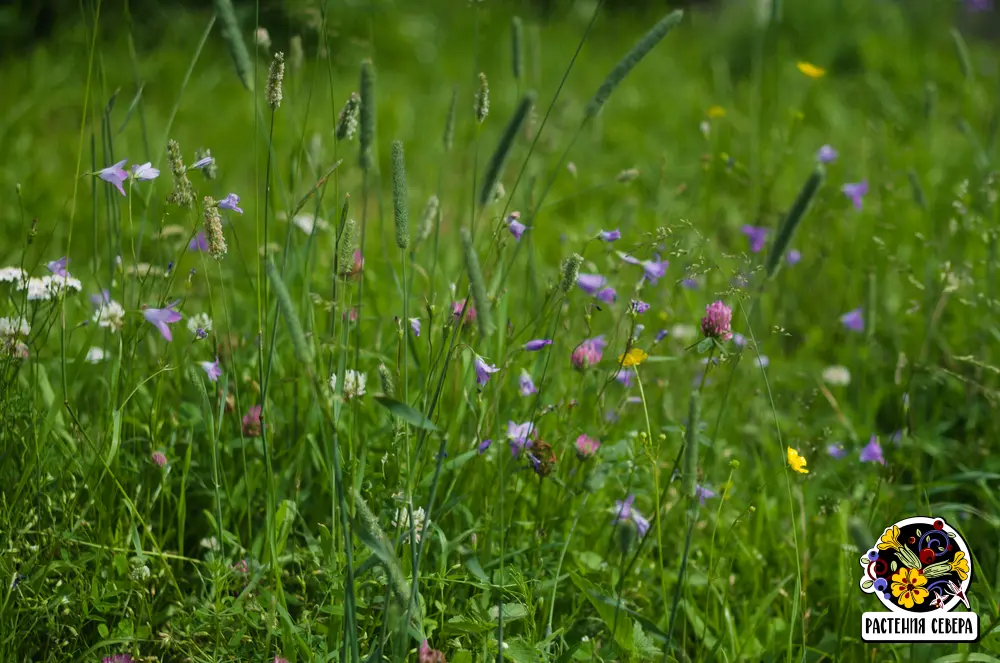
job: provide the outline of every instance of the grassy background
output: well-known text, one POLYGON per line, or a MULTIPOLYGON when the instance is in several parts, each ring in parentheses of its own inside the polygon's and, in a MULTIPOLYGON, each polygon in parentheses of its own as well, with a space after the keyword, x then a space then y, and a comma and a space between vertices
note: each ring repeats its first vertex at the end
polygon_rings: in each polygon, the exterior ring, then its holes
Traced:
MULTIPOLYGON (((785 2, 780 20, 760 23, 748 2, 694 11, 635 69, 568 153, 576 174, 558 164, 594 91, 631 44, 660 16, 660 9, 600 12, 529 159, 529 147, 594 10, 593 2, 561 6, 547 19, 501 3, 355 4, 320 13, 297 7, 270 28, 277 50, 302 33, 306 63, 286 74, 284 102, 274 117, 271 192, 265 199, 270 114, 262 97, 269 56, 256 59, 257 94, 240 85, 217 23, 200 44, 212 14, 168 5, 130 18, 120 6, 87 7, 46 41, 0 63, 5 109, 0 126, 0 265, 22 264, 35 275, 64 253, 86 289, 61 305, 32 305, 31 360, 0 363, 0 579, 0 660, 90 661, 119 651, 163 661, 340 660, 355 616, 360 655, 412 660, 423 637, 455 662, 496 657, 498 601, 503 598, 505 659, 514 660, 691 660, 996 660, 998 639, 984 631, 998 617, 997 384, 997 139, 1000 75, 996 47, 979 37, 990 19, 969 17, 958 3, 785 2), (974 556, 973 602, 985 635, 976 645, 865 646, 858 636, 859 615, 875 601, 858 591, 858 558, 885 526, 915 514, 945 517, 965 538, 974 556), (510 206, 529 218, 551 174, 558 174, 518 252, 501 222, 506 200, 477 214, 477 245, 488 283, 497 285, 498 333, 486 339, 471 325, 458 339, 502 368, 481 391, 474 384, 471 351, 446 354, 452 283, 467 288, 457 230, 470 225, 477 179, 522 91, 538 90, 538 106, 503 175, 510 206), (698 323, 706 304, 720 297, 734 307, 734 329, 758 341, 739 362, 734 350, 704 383, 698 479, 719 493, 698 513, 670 647, 665 644, 686 526, 680 484, 666 481, 686 429, 690 386, 700 382, 701 358, 673 335, 653 345, 657 329, 698 323), (171 185, 163 153, 167 137, 178 140, 189 164, 196 148, 209 147, 219 163, 219 181, 191 176, 201 195, 240 194, 244 213, 226 226, 231 254, 217 266, 207 255, 181 252, 199 216, 163 204, 171 185), (804 255, 757 293, 763 256, 748 253, 743 223, 777 228, 825 142, 841 152, 792 245, 804 255), (363 294, 352 281, 331 301, 334 233, 305 234, 281 220, 339 158, 344 163, 304 208, 335 225, 348 194, 351 217, 367 221, 363 294), (403 309, 401 255, 393 242, 389 145, 404 141, 413 226, 431 193, 441 196, 440 238, 416 245, 405 266, 413 294, 403 309), (332 126, 367 57, 377 67, 379 171, 364 188, 356 141, 336 143, 332 126), (644 390, 609 381, 632 324, 624 311, 639 272, 618 260, 612 249, 670 259, 668 277, 634 295, 653 304, 636 343, 652 356, 639 369, 644 390), (397 492, 436 514, 424 535, 419 617, 408 630, 380 562, 411 578, 414 549, 396 536, 397 492), (258 294, 258 254, 265 226, 316 360, 308 368, 296 358, 285 321, 258 294), (576 251, 618 288, 619 302, 596 311, 580 290, 542 306, 562 259, 576 251), (423 439, 373 402, 380 361, 393 369, 401 399, 425 413, 442 372, 441 401, 430 417, 441 430, 423 439), (543 481, 511 460, 503 440, 508 422, 534 419, 560 460, 543 481), (180 322, 170 345, 142 321, 140 309, 180 298, 184 316, 209 311, 216 325, 209 339, 195 342, 180 322), (609 510, 630 491, 643 515, 660 518, 629 572, 609 510), (123 158, 163 169, 160 179, 135 185, 127 199, 86 173, 123 158), (130 313, 122 335, 96 329, 87 295, 110 286, 130 313), (275 349, 267 400, 268 441, 241 435, 240 417, 261 398, 261 363, 275 349), (347 551, 334 481, 333 444, 342 454, 357 608, 346 603, 347 551), (346 365, 367 372, 369 395, 343 406, 325 385, 327 374, 346 365), (567 361, 580 339, 600 333, 612 342, 601 365, 581 375, 567 361), (510 17, 517 10, 526 24, 525 80, 511 73, 510 17), (173 265, 174 278, 134 279, 114 269, 119 254, 125 264, 173 265), (489 75, 492 110, 480 128, 471 113, 480 70, 489 75), (865 179, 872 186, 861 213, 838 191, 841 184, 865 179), (829 364, 845 364, 854 376, 849 387, 824 387, 819 374, 829 364), (580 463, 571 444, 582 432, 602 440, 600 457, 580 463), (857 453, 872 433, 880 435, 887 464, 860 464, 857 453), (458 91, 454 148, 446 153, 441 142, 453 88, 458 91), (219 354, 225 373, 217 385, 208 384, 195 364, 219 354), (395 317, 422 317, 423 336, 402 343, 395 317), (791 474, 784 460, 786 444, 809 458, 809 475, 791 474), (362 496, 393 545, 379 546, 355 494, 362 496), (845 331, 838 317, 863 305, 865 332, 845 331), (522 367, 541 387, 537 401, 516 393, 522 367), (624 238, 611 248, 589 241, 598 230, 617 227, 624 238), (827 76, 811 81, 794 66, 803 59, 828 68, 827 76), (524 340, 555 338, 542 355, 516 353, 524 340), (95 366, 82 362, 89 346, 105 347, 110 360, 95 366), (358 325, 340 322, 362 296, 358 325), (851 452, 838 461, 825 453, 837 441, 851 452), (149 462, 154 449, 167 453, 166 470, 149 462), (496 441, 482 457, 474 449, 485 437, 496 441), (214 535, 224 543, 215 553, 201 544, 214 535), (631 183, 615 179, 629 167, 640 173, 631 183), (733 287, 736 274, 748 275, 753 287, 733 287), (767 380, 752 359, 768 356, 767 380), (185 233, 159 238, 173 224, 185 233)), ((13 315, 18 297, 0 303, 0 316, 13 315)))

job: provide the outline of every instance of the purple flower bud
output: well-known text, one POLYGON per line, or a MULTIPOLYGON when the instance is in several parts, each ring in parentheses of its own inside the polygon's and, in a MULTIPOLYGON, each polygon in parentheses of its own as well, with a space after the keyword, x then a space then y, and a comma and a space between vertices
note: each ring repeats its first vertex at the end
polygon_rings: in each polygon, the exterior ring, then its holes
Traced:
POLYGON ((612 242, 617 240, 621 238, 621 234, 619 229, 608 231, 600 231, 599 236, 602 241, 608 242, 612 242))
POLYGON ((538 339, 527 342, 523 347, 524 350, 531 352, 537 351, 553 343, 553 340, 543 339, 538 339))
POLYGON ((838 154, 836 150, 830 145, 823 145, 818 151, 816 157, 819 162, 823 164, 828 164, 833 162, 837 158, 838 154))

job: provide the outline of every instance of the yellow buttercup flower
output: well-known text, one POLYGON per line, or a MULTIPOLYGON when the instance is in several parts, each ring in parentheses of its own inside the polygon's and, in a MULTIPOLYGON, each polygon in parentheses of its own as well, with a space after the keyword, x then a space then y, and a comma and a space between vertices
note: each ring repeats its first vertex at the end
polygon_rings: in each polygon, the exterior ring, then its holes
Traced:
POLYGON ((630 367, 639 365, 646 359, 648 358, 648 354, 644 351, 634 347, 626 353, 619 356, 618 359, 619 363, 624 367, 630 367))
POLYGON ((800 62, 796 64, 800 72, 809 77, 814 79, 818 79, 824 76, 826 72, 824 69, 807 62, 800 62))
POLYGON ((723 107, 718 105, 714 105, 708 109, 707 114, 708 118, 715 119, 725 117, 727 111, 723 107))
POLYGON ((921 604, 925 598, 929 595, 929 591, 923 586, 927 584, 927 579, 919 569, 903 567, 892 576, 892 593, 900 605, 907 609, 912 609, 915 604, 921 604))
POLYGON ((953 559, 950 563, 950 566, 952 570, 957 572, 961 580, 965 580, 968 576, 969 572, 969 564, 967 559, 965 559, 965 553, 961 551, 958 551, 953 559))
POLYGON ((806 474, 810 471, 806 467, 807 463, 806 459, 800 455, 798 451, 788 446, 787 451, 787 457, 788 463, 793 470, 799 473, 806 474))
POLYGON ((878 549, 883 550, 893 549, 897 551, 900 547, 898 539, 900 532, 900 528, 894 525, 886 530, 880 538, 877 545, 878 549))

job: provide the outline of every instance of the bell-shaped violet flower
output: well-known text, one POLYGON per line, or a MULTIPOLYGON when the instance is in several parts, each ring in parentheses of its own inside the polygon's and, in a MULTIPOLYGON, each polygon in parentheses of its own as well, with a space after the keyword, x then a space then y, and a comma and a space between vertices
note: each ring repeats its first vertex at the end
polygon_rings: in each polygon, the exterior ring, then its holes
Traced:
POLYGON ((554 342, 548 339, 538 339, 527 342, 522 348, 527 351, 532 352, 540 350, 545 347, 550 345, 554 342))
POLYGON ((410 318, 409 321, 412 330, 415 336, 419 338, 421 331, 421 322, 419 318, 410 318))
POLYGON ((481 455, 491 447, 492 443, 492 439, 486 439, 481 441, 477 447, 477 452, 481 455))
POLYGON ((701 506, 704 506, 706 500, 714 497, 717 495, 709 486, 696 485, 695 494, 698 498, 701 506))
POLYGON ((216 382, 221 375, 222 371, 219 365, 219 360, 217 356, 214 362, 199 362, 200 366, 206 373, 211 382, 216 382))
POLYGON ((505 221, 511 234, 513 235, 516 241, 520 241, 521 237, 526 229, 526 226, 519 221, 520 213, 515 211, 508 215, 505 221))
POLYGON ((147 309, 143 311, 143 315, 148 322, 154 325, 168 342, 172 341, 172 336, 171 331, 168 325, 180 321, 183 316, 178 312, 172 309, 179 304, 178 300, 161 309, 147 309))
POLYGON ((614 289, 610 287, 605 287, 596 293, 595 297, 600 300, 608 304, 613 304, 616 300, 617 295, 614 289))
POLYGON ((760 252, 765 246, 769 229, 750 225, 743 225, 741 229, 742 233, 747 236, 750 241, 750 248, 751 252, 756 253, 760 252))
POLYGON ((885 465, 885 461, 881 447, 877 439, 876 435, 873 434, 870 439, 869 443, 860 451, 860 462, 873 462, 885 465))
POLYGON ((627 254, 618 253, 622 260, 630 264, 642 266, 644 273, 644 278, 654 285, 658 280, 664 276, 669 265, 669 261, 661 261, 658 255, 654 256, 654 260, 639 260, 627 254))
POLYGON ((127 159, 119 162, 113 165, 100 170, 95 173, 99 178, 114 185, 124 197, 126 195, 122 184, 128 179, 128 172, 124 170, 123 166, 127 163, 127 159))
POLYGON ((488 382, 490 375, 499 371, 500 369, 495 366, 489 365, 483 358, 476 354, 474 362, 477 382, 478 386, 483 386, 488 382))
POLYGON ((625 501, 616 500, 614 524, 624 521, 632 521, 635 525, 640 537, 644 536, 648 530, 650 525, 648 520, 643 517, 632 505, 634 501, 634 495, 629 495, 625 501))
POLYGON ((237 206, 240 201, 240 197, 234 193, 229 193, 226 197, 218 202, 219 208, 228 210, 243 214, 243 210, 237 206))
POLYGON ((69 274, 67 270, 68 258, 64 256, 58 260, 47 263, 47 268, 54 274, 59 277, 65 278, 69 278, 69 274))
POLYGON ((526 422, 519 424, 509 420, 508 425, 507 436, 510 443, 512 453, 516 458, 523 449, 532 447, 531 438, 535 431, 534 423, 526 422))
POLYGON ((817 152, 816 158, 819 163, 828 164, 836 160, 838 153, 831 145, 823 145, 817 152))
POLYGON ((615 229, 610 231, 600 231, 599 236, 601 240, 609 243, 617 240, 621 238, 621 233, 619 229, 615 229))
POLYGON ((827 454, 836 459, 842 458, 847 452, 843 445, 839 443, 832 443, 827 446, 827 454))
POLYGON ((866 179, 856 183, 846 183, 841 187, 841 191, 850 198, 854 206, 857 210, 861 210, 863 206, 863 199, 868 191, 868 184, 866 179))
POLYGON ((864 326, 863 309, 860 307, 840 316, 841 323, 848 329, 856 332, 860 332, 864 330, 864 326))
POLYGON ((195 237, 190 240, 188 247, 189 250, 207 252, 209 248, 205 234, 202 232, 198 232, 195 237))
POLYGON ((636 313, 640 314, 644 313, 649 310, 651 304, 649 304, 640 300, 632 300, 631 302, 630 309, 636 313))
POLYGON ((578 275, 577 284, 583 291, 590 295, 594 295, 607 283, 606 278, 598 274, 584 274, 582 273, 578 275))
POLYGON ((140 165, 134 165, 132 169, 132 177, 134 180, 145 181, 152 180, 159 176, 160 171, 152 166, 150 161, 145 163, 140 165))
POLYGON ((519 378, 519 393, 523 396, 528 396, 537 393, 537 389, 530 375, 526 370, 522 369, 519 378))

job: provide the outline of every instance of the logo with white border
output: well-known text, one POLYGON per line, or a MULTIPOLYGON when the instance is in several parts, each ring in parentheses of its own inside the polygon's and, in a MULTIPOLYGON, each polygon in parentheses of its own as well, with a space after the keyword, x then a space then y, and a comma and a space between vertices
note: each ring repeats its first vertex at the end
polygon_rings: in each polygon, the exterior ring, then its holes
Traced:
POLYGON ((878 599, 889 612, 865 612, 862 616, 862 639, 867 642, 907 643, 912 642, 975 642, 979 636, 978 614, 972 612, 967 593, 972 577, 972 560, 964 540, 942 518, 915 517, 902 520, 886 528, 879 538, 860 560, 863 573, 860 584, 862 591, 878 599))

